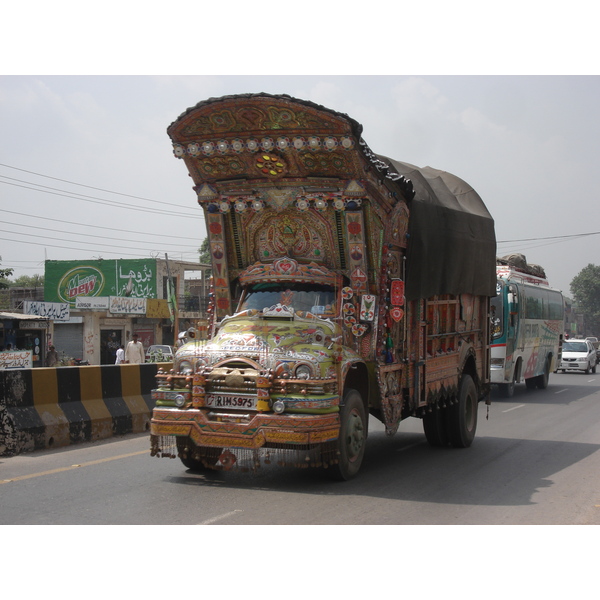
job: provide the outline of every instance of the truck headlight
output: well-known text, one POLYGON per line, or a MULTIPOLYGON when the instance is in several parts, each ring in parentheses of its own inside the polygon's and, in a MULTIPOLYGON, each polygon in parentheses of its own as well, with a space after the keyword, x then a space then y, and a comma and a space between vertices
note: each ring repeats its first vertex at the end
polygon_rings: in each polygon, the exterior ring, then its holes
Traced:
POLYGON ((179 364, 178 368, 179 372, 185 374, 189 374, 193 373, 193 367, 190 361, 186 360, 182 360, 179 364))
POLYGON ((273 403, 272 408, 275 413, 279 414, 283 413, 285 409, 285 405, 283 401, 279 400, 278 400, 273 403))
POLYGON ((295 370, 295 379, 310 379, 313 375, 313 371, 309 364, 302 364, 297 366, 295 370))
POLYGON ((182 407, 185 403, 185 398, 182 394, 178 394, 175 398, 174 401, 176 406, 178 407, 182 407))

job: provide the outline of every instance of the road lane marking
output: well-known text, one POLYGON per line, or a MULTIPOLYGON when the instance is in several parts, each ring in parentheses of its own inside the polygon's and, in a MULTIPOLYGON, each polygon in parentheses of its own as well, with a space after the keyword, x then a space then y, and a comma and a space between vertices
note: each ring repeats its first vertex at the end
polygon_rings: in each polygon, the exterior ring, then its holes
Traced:
POLYGON ((238 513, 243 512, 241 509, 237 509, 227 513, 217 516, 207 520, 197 524, 200 525, 208 525, 224 519, 230 516, 232 516, 238 513))
POLYGON ((566 388, 559 390, 554 393, 556 394, 562 393, 568 390, 567 389, 567 388, 566 388))
POLYGON ((516 409, 521 408, 525 406, 526 405, 522 404, 503 411, 501 412, 506 413, 516 409))
POLYGON ((68 471, 84 467, 91 466, 103 463, 130 457, 148 453, 148 450, 144 450, 131 453, 96 460, 83 463, 36 473, 16 477, 9 479, 0 480, 0 484, 2 484, 34 478, 68 471))

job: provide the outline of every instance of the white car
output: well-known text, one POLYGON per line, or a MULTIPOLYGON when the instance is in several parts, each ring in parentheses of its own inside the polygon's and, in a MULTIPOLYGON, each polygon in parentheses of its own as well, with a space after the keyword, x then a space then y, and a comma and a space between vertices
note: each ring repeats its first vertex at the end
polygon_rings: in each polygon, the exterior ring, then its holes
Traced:
POLYGON ((583 371, 588 374, 590 371, 595 374, 597 361, 596 356, 596 350, 591 342, 584 340, 571 340, 563 342, 562 350, 562 356, 560 364, 557 370, 564 371, 583 371))
POLYGON ((152 345, 147 348, 146 354, 146 362, 172 362, 174 359, 174 351, 172 347, 167 345, 152 345))

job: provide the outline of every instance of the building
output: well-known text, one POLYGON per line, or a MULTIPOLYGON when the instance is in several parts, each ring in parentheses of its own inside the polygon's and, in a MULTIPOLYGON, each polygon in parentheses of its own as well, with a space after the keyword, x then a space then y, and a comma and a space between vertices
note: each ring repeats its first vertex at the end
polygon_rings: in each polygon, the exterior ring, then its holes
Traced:
MULTIPOLYGON (((174 345, 179 332, 192 327, 204 331, 209 283, 206 276, 211 266, 197 263, 159 259, 132 259, 102 260, 86 261, 46 261, 43 300, 37 293, 35 297, 21 297, 19 308, 23 322, 29 317, 36 317, 24 326, 30 329, 36 323, 46 323, 46 328, 37 330, 38 348, 38 359, 33 366, 44 366, 46 353, 50 345, 54 345, 65 362, 75 359, 92 364, 113 364, 119 344, 125 345, 131 340, 133 333, 137 333, 145 348, 153 344, 174 345), (169 295, 169 279, 174 287, 169 295)), ((16 339, 25 338, 11 327, 12 335, 16 339)), ((10 322, 20 322, 13 317, 10 322)))

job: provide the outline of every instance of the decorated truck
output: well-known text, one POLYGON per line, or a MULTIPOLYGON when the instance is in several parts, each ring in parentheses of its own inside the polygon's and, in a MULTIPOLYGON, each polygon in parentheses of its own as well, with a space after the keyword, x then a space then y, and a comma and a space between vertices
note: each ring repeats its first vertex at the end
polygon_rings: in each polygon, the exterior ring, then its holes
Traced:
POLYGON ((373 153, 362 137, 362 126, 349 116, 290 96, 260 93, 211 98, 189 109, 167 128, 176 157, 186 165, 205 218, 212 264, 210 335, 206 341, 193 337, 177 350, 172 371, 158 372, 151 426, 151 455, 179 458, 188 469, 254 469, 267 464, 328 468, 335 478, 346 480, 356 475, 363 461, 370 417, 382 422, 388 435, 396 434, 402 419, 422 418, 425 437, 431 445, 470 447, 476 431, 479 400, 490 400, 490 300, 496 290, 494 222, 478 194, 459 177, 429 167, 421 168, 373 153))

